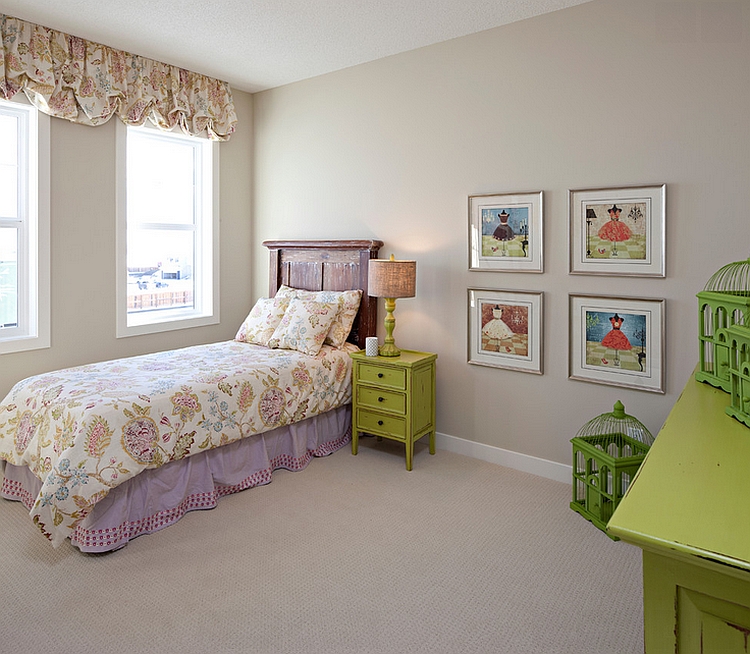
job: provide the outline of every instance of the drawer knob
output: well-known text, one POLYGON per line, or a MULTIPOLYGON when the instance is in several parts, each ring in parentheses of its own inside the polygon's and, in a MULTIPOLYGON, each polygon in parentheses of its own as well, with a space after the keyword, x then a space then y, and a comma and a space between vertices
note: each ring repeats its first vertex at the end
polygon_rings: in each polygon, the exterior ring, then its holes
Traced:
POLYGON ((382 420, 378 420, 378 425, 381 426, 384 424, 382 420))
POLYGON ((383 373, 378 373, 378 378, 382 378, 383 377, 383 373))
POLYGON ((378 402, 383 402, 384 400, 384 398, 382 397, 378 397, 378 402))

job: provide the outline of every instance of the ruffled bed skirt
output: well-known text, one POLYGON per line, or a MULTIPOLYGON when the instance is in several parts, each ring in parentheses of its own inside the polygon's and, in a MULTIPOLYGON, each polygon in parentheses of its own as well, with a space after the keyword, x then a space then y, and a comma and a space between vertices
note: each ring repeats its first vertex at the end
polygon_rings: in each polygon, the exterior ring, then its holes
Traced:
MULTIPOLYGON (((281 468, 293 471, 303 470, 314 457, 326 456, 345 445, 351 439, 351 404, 339 408, 295 424, 260 434, 181 460, 171 462, 158 469, 147 470, 112 490, 75 529, 70 538, 72 544, 84 552, 99 553, 121 548, 132 538, 157 531, 174 523, 191 510, 215 508, 219 498, 248 488, 269 483, 274 469, 281 468)), ((21 501, 30 511, 43 484, 26 468, 6 464, 0 494, 7 499, 21 501)))

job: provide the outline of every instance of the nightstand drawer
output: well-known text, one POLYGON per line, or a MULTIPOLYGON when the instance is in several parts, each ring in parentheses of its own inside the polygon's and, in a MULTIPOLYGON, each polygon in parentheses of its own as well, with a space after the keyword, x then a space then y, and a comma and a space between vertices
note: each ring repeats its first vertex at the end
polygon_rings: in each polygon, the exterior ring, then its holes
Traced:
POLYGON ((406 394, 375 388, 363 386, 357 386, 357 397, 359 405, 371 407, 381 410, 399 413, 405 416, 406 412, 406 394))
POLYGON ((370 383, 403 390, 406 389, 406 371, 402 368, 395 368, 363 363, 358 366, 358 381, 364 383, 370 383))
POLYGON ((405 419, 394 416, 390 416, 366 410, 357 409, 356 420, 358 429, 369 433, 380 434, 386 434, 393 437, 405 438, 406 430, 406 423, 405 419))

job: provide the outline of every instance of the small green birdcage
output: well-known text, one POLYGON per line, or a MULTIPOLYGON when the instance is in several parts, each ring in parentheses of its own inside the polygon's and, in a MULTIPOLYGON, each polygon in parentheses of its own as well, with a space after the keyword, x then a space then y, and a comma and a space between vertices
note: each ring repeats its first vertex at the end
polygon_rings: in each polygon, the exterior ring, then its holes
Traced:
POLYGON ((725 409, 726 413, 750 427, 750 309, 744 315, 743 324, 736 324, 726 329, 726 339, 729 350, 730 403, 725 409))
POLYGON ((727 328, 744 323, 744 316, 750 309, 750 259, 731 263, 721 268, 708 280, 703 291, 697 294, 699 301, 699 369, 695 375, 696 379, 722 389, 728 393, 732 393, 729 367, 730 358, 727 328))
POLYGON ((625 413, 624 406, 619 400, 615 403, 613 412, 600 415, 586 423, 571 441, 573 448, 573 496, 570 507, 606 533, 606 526, 614 511, 627 490, 654 440, 648 429, 636 418, 625 413))

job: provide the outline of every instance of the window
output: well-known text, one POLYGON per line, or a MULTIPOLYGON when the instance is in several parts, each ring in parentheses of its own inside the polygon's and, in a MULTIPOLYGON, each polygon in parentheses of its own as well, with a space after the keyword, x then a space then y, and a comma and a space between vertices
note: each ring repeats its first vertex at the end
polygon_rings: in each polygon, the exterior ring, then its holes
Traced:
POLYGON ((210 141, 173 132, 164 132, 151 127, 130 127, 118 124, 118 264, 117 336, 121 337, 218 323, 218 222, 217 197, 218 145, 210 141))
POLYGON ((49 118, 27 103, 0 101, 0 354, 49 347, 50 343, 49 193, 49 118))

